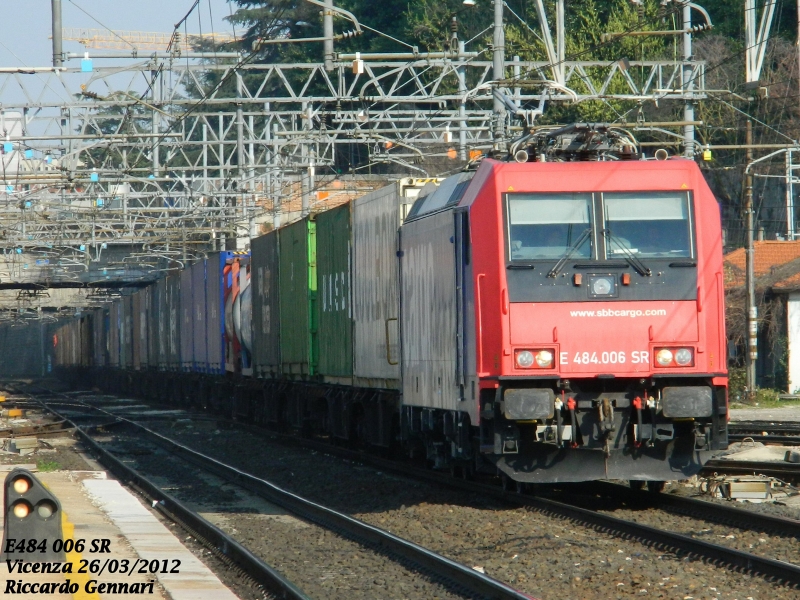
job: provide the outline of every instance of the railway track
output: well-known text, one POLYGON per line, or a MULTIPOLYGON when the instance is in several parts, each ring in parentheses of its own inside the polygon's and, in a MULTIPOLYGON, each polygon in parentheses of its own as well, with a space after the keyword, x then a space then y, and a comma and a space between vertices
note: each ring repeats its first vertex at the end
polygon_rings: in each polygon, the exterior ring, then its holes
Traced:
POLYGON ((749 440, 766 444, 795 445, 800 445, 800 422, 786 423, 778 423, 767 421, 738 421, 729 423, 729 440, 734 443, 749 440))
MULTIPOLYGON (((527 496, 522 494, 511 494, 491 485, 445 478, 439 473, 424 471, 406 464, 383 460, 354 451, 330 446, 315 440, 301 440, 290 436, 282 438, 283 442, 298 444, 354 461, 360 462, 385 471, 494 498, 545 514, 558 516, 602 531, 608 532, 684 556, 694 557, 717 564, 723 564, 739 571, 762 575, 772 580, 795 586, 800 585, 800 569, 797 565, 708 542, 625 519, 619 519, 603 512, 582 507, 580 500, 570 500, 569 494, 562 494, 559 499, 527 496)), ((626 487, 609 484, 592 488, 593 497, 613 497, 629 506, 646 504, 677 513, 739 528, 773 532, 782 536, 800 537, 800 524, 795 521, 762 515, 722 505, 668 495, 658 495, 635 492, 626 487)), ((196 452, 148 429, 148 437, 159 438, 175 452, 186 453, 190 456, 196 452)), ((264 430, 237 424, 237 426, 252 429, 263 435, 264 430)), ((242 477, 242 472, 237 469, 231 476, 242 477)), ((122 423, 128 420, 120 419, 112 422, 122 423)))
MULTIPOLYGON (((97 432, 113 432, 118 438, 127 430, 132 432, 138 440, 145 438, 150 442, 166 450, 169 457, 178 457, 223 480, 246 490, 325 530, 334 532, 389 557, 400 564, 427 575, 432 584, 430 590, 416 592, 421 594, 446 598, 481 598, 503 600, 523 600, 532 598, 482 573, 383 530, 286 491, 271 483, 194 450, 152 430, 139 423, 98 407, 70 398, 63 400, 38 398, 42 405, 69 422, 85 423, 76 428, 76 433, 100 458, 117 475, 145 490, 148 496, 155 499, 168 498, 167 507, 178 501, 167 494, 160 496, 155 485, 133 469, 117 456, 119 451, 97 440, 97 432), (93 413, 74 414, 77 410, 89 410, 93 413), (85 424, 99 419, 103 422, 93 425, 85 424)), ((236 562, 248 558, 240 553, 231 558, 236 562)), ((374 564, 370 573, 374 576, 374 564)), ((242 544, 235 542, 244 550, 242 544)))

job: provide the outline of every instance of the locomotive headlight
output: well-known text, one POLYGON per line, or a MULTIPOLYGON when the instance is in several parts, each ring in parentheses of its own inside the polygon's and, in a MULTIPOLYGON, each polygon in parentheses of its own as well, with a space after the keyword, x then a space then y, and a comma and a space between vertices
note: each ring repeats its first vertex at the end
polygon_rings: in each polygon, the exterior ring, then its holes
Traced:
POLYGON ((548 368, 552 366, 553 362, 553 353, 547 350, 540 350, 536 355, 536 362, 539 367, 544 368, 548 368))
POLYGON ((515 351, 515 367, 521 369, 549 369, 554 367, 555 363, 555 353, 553 349, 543 349, 521 349, 515 351))
POLYGON ((674 357, 675 362, 680 366, 690 366, 693 361, 693 353, 691 349, 687 348, 680 348, 675 352, 674 357))
POLYGON ((614 275, 608 274, 610 275, 590 275, 588 279, 588 290, 590 298, 604 298, 617 297, 618 293, 616 278, 614 275))
POLYGON ((534 360, 534 356, 532 352, 525 350, 517 352, 516 357, 516 362, 518 367, 523 368, 529 368, 533 366, 534 360))
POLYGON ((671 350, 666 348, 663 348, 657 352, 656 357, 656 362, 661 366, 666 367, 671 365, 673 361, 673 354, 671 350))
POLYGON ((675 347, 671 348, 655 348, 655 359, 657 367, 689 367, 694 365, 694 349, 686 347, 675 347))
POLYGON ((608 279, 604 278, 595 279, 592 285, 592 290, 594 294, 599 295, 606 295, 611 292, 612 284, 608 279))

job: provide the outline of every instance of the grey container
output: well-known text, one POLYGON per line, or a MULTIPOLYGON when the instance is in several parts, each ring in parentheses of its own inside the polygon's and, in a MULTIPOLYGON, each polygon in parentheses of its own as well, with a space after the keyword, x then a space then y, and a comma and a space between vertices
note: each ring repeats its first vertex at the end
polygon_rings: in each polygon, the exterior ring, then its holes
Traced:
POLYGON ((182 366, 181 329, 181 277, 178 273, 167 277, 164 288, 165 294, 163 305, 165 310, 163 324, 164 322, 166 340, 165 347, 167 369, 175 371, 181 370, 182 366))
POLYGON ((180 341, 180 359, 181 370, 190 372, 193 368, 194 352, 193 325, 193 287, 192 272, 191 268, 185 268, 180 274, 179 303, 180 301, 180 325, 179 329, 180 341))
POLYGON ((106 337, 107 333, 106 312, 103 308, 97 308, 92 311, 93 327, 93 366, 98 367, 106 367, 106 337))
POLYGON ((108 341, 109 365, 113 367, 120 367, 120 344, 119 335, 120 331, 119 326, 120 317, 121 299, 116 299, 111 304, 109 308, 108 341))
POLYGON ((162 313, 161 307, 159 303, 161 296, 161 291, 156 281, 148 286, 147 303, 147 323, 148 355, 147 365, 149 369, 158 369, 159 365, 159 352, 158 343, 159 325, 162 313))
POLYGON ((229 252, 216 252, 209 255, 206 265, 206 280, 205 284, 206 296, 206 313, 205 328, 207 355, 207 367, 206 372, 221 374, 225 372, 224 333, 223 317, 224 311, 222 282, 224 263, 227 256, 233 254, 229 252))
POLYGON ((146 337, 143 339, 141 335, 142 303, 143 299, 142 290, 133 293, 131 297, 132 301, 132 334, 131 338, 132 356, 132 366, 134 370, 141 370, 143 344, 146 344, 146 337))
POLYGON ((404 179, 391 185, 372 192, 353 201, 352 222, 353 256, 354 386, 398 389, 400 377, 398 259, 398 229, 420 190, 429 180, 404 179))
POLYGON ((252 352, 254 373, 259 377, 269 378, 278 374, 280 370, 279 303, 278 285, 279 281, 279 265, 278 232, 274 231, 253 239, 251 243, 251 273, 252 303, 252 352))
POLYGON ((120 362, 122 367, 126 369, 133 369, 133 312, 133 299, 131 295, 122 297, 122 305, 120 331, 120 362))
POLYGON ((208 372, 207 331, 206 296, 206 260, 201 260, 191 266, 193 319, 192 323, 193 347, 194 351, 193 358, 193 371, 208 372))

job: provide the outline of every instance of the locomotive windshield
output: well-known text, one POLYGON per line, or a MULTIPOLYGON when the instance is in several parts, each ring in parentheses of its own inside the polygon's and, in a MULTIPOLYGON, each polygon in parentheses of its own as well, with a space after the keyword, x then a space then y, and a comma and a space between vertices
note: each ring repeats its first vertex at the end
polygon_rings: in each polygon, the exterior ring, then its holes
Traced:
POLYGON ((606 258, 615 258, 630 254, 640 257, 691 257, 692 253, 689 203, 688 194, 681 192, 639 192, 635 193, 604 193, 603 200, 605 221, 604 225, 609 241, 606 245, 606 258))
POLYGON ((519 193, 508 196, 509 254, 512 260, 549 259, 558 259, 575 246, 571 256, 589 258, 593 255, 592 236, 583 234, 592 228, 592 195, 575 193, 569 194, 525 194, 519 193))

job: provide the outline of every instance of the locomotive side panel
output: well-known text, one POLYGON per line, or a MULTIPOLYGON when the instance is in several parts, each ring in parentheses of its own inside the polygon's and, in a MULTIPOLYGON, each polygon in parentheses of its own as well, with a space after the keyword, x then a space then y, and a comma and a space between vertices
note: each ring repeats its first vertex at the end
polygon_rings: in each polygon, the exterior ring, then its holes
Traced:
POLYGON ((273 231, 262 236, 253 239, 251 245, 251 282, 252 294, 253 366, 257 376, 269 378, 279 373, 280 362, 279 297, 278 293, 279 275, 278 232, 273 231))
POLYGON ((408 405, 454 410, 458 408, 461 394, 455 378, 457 355, 455 257, 454 246, 455 236, 453 211, 449 210, 403 224, 401 235, 401 313, 403 352, 402 362, 403 404, 408 405))
POLYGON ((333 378, 333 382, 348 383, 352 382, 353 358, 353 333, 351 281, 351 233, 350 204, 346 204, 317 215, 318 296, 317 302, 319 333, 319 373, 326 379, 333 378))

